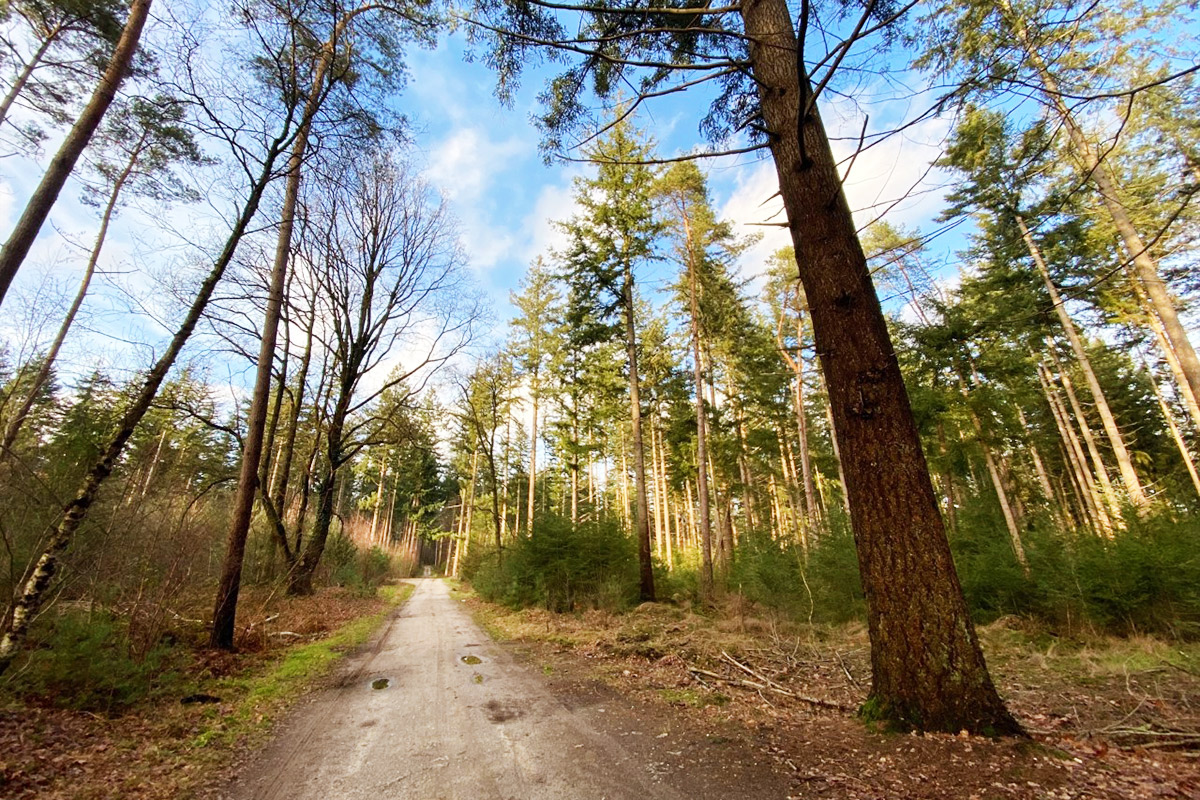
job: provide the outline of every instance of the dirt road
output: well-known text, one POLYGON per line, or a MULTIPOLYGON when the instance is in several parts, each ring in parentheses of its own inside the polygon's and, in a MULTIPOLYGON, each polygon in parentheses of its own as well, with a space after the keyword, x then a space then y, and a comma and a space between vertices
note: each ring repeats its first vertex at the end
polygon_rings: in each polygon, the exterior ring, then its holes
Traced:
POLYGON ((238 800, 391 798, 475 800, 524 800, 576 798, 634 798, 641 800, 725 795, 714 782, 704 783, 704 758, 687 757, 698 745, 660 720, 640 721, 629 709, 605 708, 604 701, 572 709, 550 690, 537 670, 517 663, 478 628, 440 580, 416 580, 416 591, 372 645, 348 661, 341 683, 294 712, 272 745, 254 760, 223 796, 238 800))

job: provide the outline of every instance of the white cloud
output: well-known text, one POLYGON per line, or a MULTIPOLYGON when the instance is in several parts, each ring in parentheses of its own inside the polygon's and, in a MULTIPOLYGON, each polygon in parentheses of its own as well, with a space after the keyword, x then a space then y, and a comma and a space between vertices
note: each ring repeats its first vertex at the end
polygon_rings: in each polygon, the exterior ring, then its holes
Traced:
POLYGON ((441 142, 432 152, 425 172, 426 178, 439 187, 444 195, 457 203, 472 204, 483 198, 499 175, 515 162, 535 155, 529 143, 516 137, 496 140, 479 128, 460 128, 441 142))
MULTIPOLYGON (((764 266, 770 256, 780 249, 792 244, 788 229, 774 224, 786 222, 781 199, 777 196, 778 184, 774 163, 770 159, 747 165, 737 172, 735 188, 719 210, 720 216, 734 223, 735 231, 740 235, 760 235, 759 241, 742 255, 739 265, 742 276, 750 278, 760 278, 764 272, 764 266)), ((752 288, 756 293, 758 286, 752 288)))
POLYGON ((532 208, 524 218, 521 227, 524 244, 520 254, 526 264, 540 256, 545 256, 552 250, 562 250, 567 242, 566 236, 556 223, 566 221, 578 211, 578 207, 569 175, 564 174, 564 181, 543 186, 532 208))
POLYGON ((424 175, 449 201, 459 221, 463 242, 471 267, 478 271, 486 271, 505 261, 515 245, 515 237, 497 217, 502 212, 503 192, 498 190, 506 172, 516 165, 529 161, 534 154, 532 146, 516 136, 498 140, 480 128, 460 128, 444 139, 429 154, 424 175))

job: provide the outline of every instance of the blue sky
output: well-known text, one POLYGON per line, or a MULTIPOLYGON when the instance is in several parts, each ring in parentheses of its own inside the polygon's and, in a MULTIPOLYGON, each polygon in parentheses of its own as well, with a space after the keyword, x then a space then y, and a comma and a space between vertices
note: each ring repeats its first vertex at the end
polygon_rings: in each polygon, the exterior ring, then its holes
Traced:
MULTIPOLYGON (((489 297, 498 323, 511 315, 508 297, 533 259, 562 241, 553 223, 572 214, 572 179, 587 170, 580 164, 544 165, 538 149, 538 133, 531 120, 547 71, 529 71, 510 109, 494 97, 495 76, 486 66, 463 59, 464 37, 461 32, 449 36, 436 50, 413 50, 409 55, 410 81, 396 104, 413 120, 413 159, 424 168, 426 178, 443 192, 461 225, 463 246, 481 289, 489 297)), ((121 213, 106 244, 102 265, 111 275, 89 303, 82 325, 64 355, 63 370, 77 373, 99 365, 122 371, 147 363, 151 352, 144 343, 163 340, 172 326, 164 317, 163 290, 180 264, 200 258, 185 240, 203 241, 205 229, 219 235, 218 217, 202 209, 178 208, 170 212, 137 203, 121 213)), ((705 162, 715 205, 743 234, 761 233, 762 240, 744 254, 739 268, 748 279, 760 274, 766 257, 789 242, 784 230, 752 224, 780 220, 773 166, 769 159, 742 156, 705 162)), ((860 225, 920 182, 950 124, 935 118, 859 155, 845 186, 860 225)), ((61 310, 76 284, 96 227, 97 211, 79 204, 79 185, 69 183, 18 280, 17 291, 27 298, 55 298, 61 310)), ((827 125, 839 157, 849 157, 861 128, 863 111, 870 112, 874 131, 920 112, 917 102, 892 102, 891 80, 906 77, 899 72, 857 87, 855 103, 831 94, 821 108, 827 125)), ((707 97, 692 92, 651 107, 636 122, 655 139, 662 154, 673 155, 692 150, 699 142, 697 124, 706 111, 707 97)), ((35 162, 15 156, 0 161, 0 216, 8 227, 41 174, 46 158, 35 162)), ((927 185, 887 213, 892 222, 926 226, 941 208, 941 192, 927 185)), ((34 345, 15 332, 29 326, 17 317, 15 303, 6 303, 0 332, 20 354, 34 345)), ((218 364, 213 379, 241 383, 242 368, 218 364)), ((963 243, 958 233, 935 244, 946 257, 963 243)), ((58 321, 51 312, 40 327, 42 345, 58 321)), ((650 289, 668 277, 650 275, 650 289)), ((502 326, 495 325, 491 334, 502 337, 502 326)))
MULTIPOLYGON (((464 62, 462 36, 455 36, 436 51, 415 52, 409 57, 412 79, 400 106, 417 121, 417 148, 429 179, 444 191, 463 226, 465 246, 481 283, 494 299, 498 317, 507 317, 507 292, 515 287, 530 261, 561 240, 551 221, 571 214, 571 179, 587 168, 578 164, 543 165, 538 149, 538 132, 531 121, 546 71, 527 74, 512 108, 502 108, 493 96, 494 76, 484 65, 464 62)), ((767 255, 790 242, 783 230, 750 224, 781 219, 778 201, 770 201, 777 188, 769 159, 740 156, 704 161, 714 202, 745 234, 760 233, 764 239, 742 258, 741 269, 747 277, 758 274, 767 255)), ((847 191, 861 225, 875 216, 872 210, 905 194, 921 177, 949 126, 944 120, 933 120, 860 155, 847 182, 847 191)), ((707 110, 707 98, 696 92, 660 103, 639 116, 636 124, 652 136, 664 156, 688 152, 699 144, 698 122, 707 110)), ((910 225, 926 224, 941 208, 941 191, 931 191, 899 204, 887 218, 910 225)), ((863 123, 858 109, 833 96, 823 112, 834 136, 857 137, 863 123)), ((919 109, 907 104, 867 104, 878 125, 888 125, 919 109)), ((839 142, 834 145, 841 157, 849 156, 853 144, 839 142)), ((961 246, 961 238, 952 243, 940 242, 938 248, 961 246)))

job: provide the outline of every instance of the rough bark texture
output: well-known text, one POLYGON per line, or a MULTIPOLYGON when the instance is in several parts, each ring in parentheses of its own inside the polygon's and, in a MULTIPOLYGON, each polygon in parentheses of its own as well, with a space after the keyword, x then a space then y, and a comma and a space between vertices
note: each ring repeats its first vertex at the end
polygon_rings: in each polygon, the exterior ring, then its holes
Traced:
POLYGON ((961 591, 899 368, 824 129, 814 108, 801 122, 800 109, 809 91, 807 76, 799 73, 796 40, 785 0, 749 0, 740 8, 751 41, 750 55, 803 284, 811 313, 817 351, 821 353, 852 513, 852 522, 867 603, 874 684, 863 715, 905 727, 1014 733, 1020 729, 1002 703, 990 679, 961 591))
POLYGON ((275 350, 281 314, 302 171, 312 121, 318 110, 333 52, 332 42, 326 46, 318 63, 298 131, 289 156, 283 206, 270 279, 254 388, 248 417, 237 491, 234 500, 226 553, 215 601, 210 647, 232 649, 238 597, 245 550, 255 500, 259 487, 259 470, 265 433, 275 350))
POLYGON ((119 86, 128 73, 153 0, 133 0, 125 25, 105 72, 91 97, 60 147, 0 253, 0 305, 68 178, 111 104, 119 86))

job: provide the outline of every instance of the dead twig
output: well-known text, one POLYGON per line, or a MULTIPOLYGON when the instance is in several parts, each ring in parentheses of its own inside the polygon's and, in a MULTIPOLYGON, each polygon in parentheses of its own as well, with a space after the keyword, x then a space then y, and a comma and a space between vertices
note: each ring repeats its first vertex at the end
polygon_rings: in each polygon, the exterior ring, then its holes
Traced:
POLYGON ((756 675, 761 680, 768 681, 763 683, 742 679, 733 679, 722 676, 716 673, 695 667, 689 666, 688 669, 695 679, 702 683, 696 676, 702 675, 720 683, 752 689, 759 692, 764 691, 769 691, 813 705, 832 709, 845 713, 850 713, 855 709, 844 704, 798 694, 756 675))
POLYGON ((856 689, 861 688, 857 680, 853 676, 844 661, 841 654, 835 648, 834 653, 841 668, 849 681, 856 689))
POLYGON ((1191 748, 1200 746, 1200 737, 1194 737, 1165 741, 1158 741, 1132 745, 1120 745, 1116 748, 1123 751, 1177 748, 1191 748))

